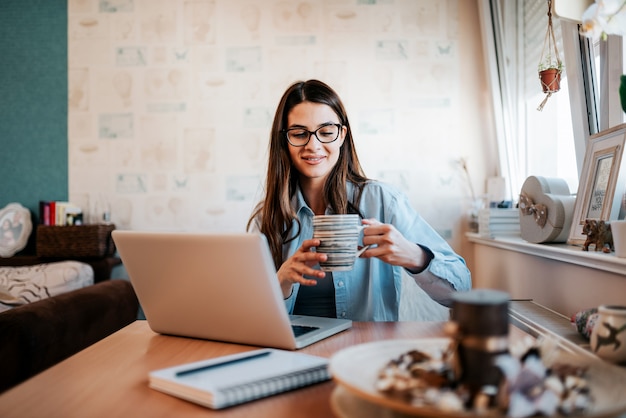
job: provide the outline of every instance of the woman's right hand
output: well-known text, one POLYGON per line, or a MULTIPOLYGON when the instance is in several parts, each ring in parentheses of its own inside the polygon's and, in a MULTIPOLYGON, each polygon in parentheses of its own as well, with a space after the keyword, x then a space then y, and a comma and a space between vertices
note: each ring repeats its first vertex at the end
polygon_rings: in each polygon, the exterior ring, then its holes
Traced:
POLYGON ((284 297, 287 298, 291 293, 293 284, 296 283, 307 286, 317 285, 317 280, 304 278, 305 275, 322 279, 326 276, 324 271, 313 269, 313 266, 317 264, 321 261, 326 261, 328 255, 312 251, 312 249, 320 245, 320 239, 309 239, 303 241, 302 246, 288 259, 282 264, 277 273, 284 297))

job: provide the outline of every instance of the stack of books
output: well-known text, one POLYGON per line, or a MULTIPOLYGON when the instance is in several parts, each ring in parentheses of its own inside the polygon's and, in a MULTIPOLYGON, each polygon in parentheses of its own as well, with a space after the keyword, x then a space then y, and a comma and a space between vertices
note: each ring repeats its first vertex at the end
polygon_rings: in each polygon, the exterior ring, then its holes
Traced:
POLYGON ((79 225, 83 225, 83 214, 81 208, 69 202, 57 201, 39 201, 39 224, 47 226, 58 226, 79 225))
POLYGON ((494 238, 492 237, 507 236, 521 236, 520 226, 519 209, 517 208, 485 208, 479 210, 478 219, 478 228, 480 236, 494 238))

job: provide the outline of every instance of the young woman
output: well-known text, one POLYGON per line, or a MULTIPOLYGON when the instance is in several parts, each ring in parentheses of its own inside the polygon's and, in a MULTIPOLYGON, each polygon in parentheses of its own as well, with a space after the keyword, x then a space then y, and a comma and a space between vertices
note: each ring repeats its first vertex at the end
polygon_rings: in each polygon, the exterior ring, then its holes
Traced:
POLYGON ((452 291, 471 289, 471 277, 464 261, 411 206, 406 196, 389 186, 365 177, 357 156, 347 115, 340 98, 328 85, 316 80, 295 83, 289 87, 280 100, 272 126, 265 195, 248 222, 248 229, 262 232, 268 240, 288 311, 295 314, 347 318, 359 321, 396 321, 398 316, 403 270, 407 271, 429 296, 441 304, 449 306, 452 291), (312 219, 313 215, 358 213, 367 227, 363 231, 363 245, 371 245, 355 263, 353 270, 325 273, 319 269, 319 262, 326 260, 326 255, 313 251, 320 241, 312 238, 312 219))

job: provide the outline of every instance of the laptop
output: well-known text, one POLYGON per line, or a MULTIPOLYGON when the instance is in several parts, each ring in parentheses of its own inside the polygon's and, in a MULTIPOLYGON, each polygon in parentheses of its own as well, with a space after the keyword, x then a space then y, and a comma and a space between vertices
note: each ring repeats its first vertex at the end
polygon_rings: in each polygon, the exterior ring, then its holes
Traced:
POLYGON ((292 350, 299 349, 351 327, 352 320, 295 315, 288 315, 267 241, 263 234, 245 233, 218 234, 181 232, 150 232, 114 230, 112 236, 149 325, 154 332, 164 334, 292 350))

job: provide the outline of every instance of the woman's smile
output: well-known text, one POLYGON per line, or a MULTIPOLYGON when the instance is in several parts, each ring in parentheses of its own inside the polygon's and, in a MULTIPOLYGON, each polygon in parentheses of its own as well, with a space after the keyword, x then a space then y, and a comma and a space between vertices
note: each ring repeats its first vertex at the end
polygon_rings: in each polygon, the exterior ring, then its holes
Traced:
POLYGON ((326 157, 327 156, 321 155, 308 155, 300 157, 309 163, 314 165, 317 164, 321 163, 326 157))

